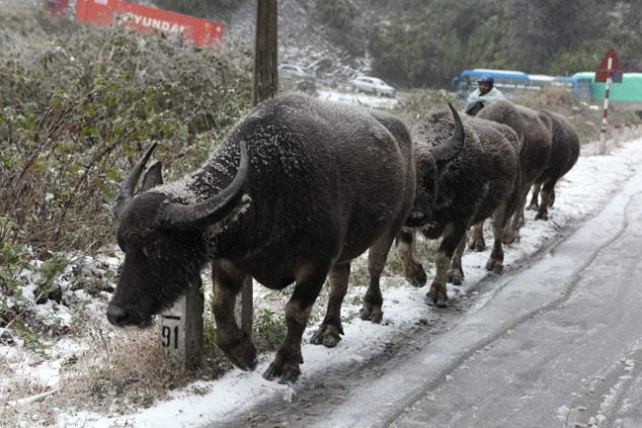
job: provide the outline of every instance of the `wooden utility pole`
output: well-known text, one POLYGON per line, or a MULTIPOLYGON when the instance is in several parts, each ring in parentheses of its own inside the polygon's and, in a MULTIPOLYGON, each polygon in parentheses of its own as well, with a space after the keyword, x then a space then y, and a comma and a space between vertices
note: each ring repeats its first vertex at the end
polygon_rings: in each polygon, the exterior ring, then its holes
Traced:
MULTIPOLYGON (((277 29, 277 0, 257 0, 257 9, 256 32, 253 101, 255 105, 266 99, 273 97, 276 93, 278 86, 277 62, 278 58, 277 29)), ((251 337, 253 320, 253 283, 252 278, 248 276, 243 285, 237 301, 235 314, 237 323, 246 334, 251 337)))
POLYGON ((256 104, 264 100, 274 96, 278 88, 278 74, 277 70, 278 52, 277 21, 277 0, 257 0, 256 40, 255 47, 255 59, 254 80, 253 103, 256 104))
MULTIPOLYGON (((161 328, 160 335, 161 345, 169 355, 176 357, 183 361, 186 368, 195 368, 200 365, 203 341, 203 295, 199 284, 189 288, 186 294, 177 301, 174 306, 161 314, 161 328)), ((257 0, 256 38, 253 101, 255 105, 264 100, 275 96, 278 86, 277 57, 277 0, 257 0)), ((244 282, 237 299, 235 310, 235 317, 238 325, 250 338, 252 334, 253 314, 253 280, 249 275, 244 282)))

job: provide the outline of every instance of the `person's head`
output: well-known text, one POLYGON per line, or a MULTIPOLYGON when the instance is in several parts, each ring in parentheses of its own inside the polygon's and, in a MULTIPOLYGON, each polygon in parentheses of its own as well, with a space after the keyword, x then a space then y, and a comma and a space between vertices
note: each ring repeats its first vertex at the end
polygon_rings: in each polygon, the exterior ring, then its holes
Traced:
POLYGON ((492 89, 494 84, 494 80, 492 76, 486 75, 482 75, 478 82, 479 89, 481 94, 483 95, 487 93, 492 89))

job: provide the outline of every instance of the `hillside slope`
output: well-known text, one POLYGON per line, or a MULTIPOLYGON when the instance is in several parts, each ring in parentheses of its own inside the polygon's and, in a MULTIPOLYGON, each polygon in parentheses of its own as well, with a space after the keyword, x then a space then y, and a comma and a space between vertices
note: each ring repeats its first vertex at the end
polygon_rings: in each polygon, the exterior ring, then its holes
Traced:
MULTIPOLYGON (((306 65, 323 58, 331 59, 334 66, 349 65, 364 71, 367 66, 376 75, 404 87, 447 87, 451 76, 466 67, 520 69, 528 73, 567 75, 592 68, 608 47, 616 46, 627 71, 642 70, 642 40, 638 37, 642 23, 642 10, 634 1, 602 0, 570 0, 563 2, 533 2, 529 0, 485 1, 481 6, 477 0, 461 0, 454 3, 449 0, 280 0, 279 14, 281 61, 306 65)), ((233 39, 252 42, 255 0, 155 0, 164 7, 179 7, 183 12, 198 13, 222 20, 233 39)))

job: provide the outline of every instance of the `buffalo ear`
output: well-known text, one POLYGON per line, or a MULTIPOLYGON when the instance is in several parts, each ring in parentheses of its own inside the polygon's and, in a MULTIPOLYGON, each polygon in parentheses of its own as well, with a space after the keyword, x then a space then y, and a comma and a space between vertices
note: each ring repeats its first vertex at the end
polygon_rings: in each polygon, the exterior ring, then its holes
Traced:
POLYGON ((142 186, 141 191, 144 192, 156 186, 163 184, 162 171, 162 163, 159 161, 155 161, 147 170, 144 174, 143 178, 143 182, 142 186))
POLYGON ((138 161, 125 180, 120 185, 119 192, 112 210, 117 220, 133 197, 135 187, 142 171, 158 144, 153 142, 146 151, 142 158, 138 161))

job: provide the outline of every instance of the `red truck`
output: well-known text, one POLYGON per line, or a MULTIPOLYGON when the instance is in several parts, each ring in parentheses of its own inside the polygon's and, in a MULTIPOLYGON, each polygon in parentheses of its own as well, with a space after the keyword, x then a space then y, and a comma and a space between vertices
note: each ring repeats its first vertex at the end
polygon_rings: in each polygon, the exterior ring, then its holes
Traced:
MULTIPOLYGON (((197 47, 211 46, 219 42, 223 33, 223 25, 218 23, 156 8, 144 6, 119 0, 76 0, 75 18, 77 22, 101 26, 110 26, 116 23, 122 23, 123 26, 143 32, 155 32, 179 35, 197 47)), ((46 0, 46 7, 53 15, 64 15, 69 8, 69 0, 46 0)))

